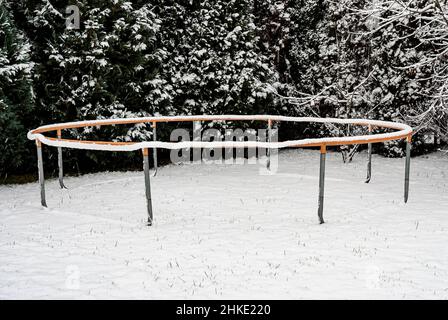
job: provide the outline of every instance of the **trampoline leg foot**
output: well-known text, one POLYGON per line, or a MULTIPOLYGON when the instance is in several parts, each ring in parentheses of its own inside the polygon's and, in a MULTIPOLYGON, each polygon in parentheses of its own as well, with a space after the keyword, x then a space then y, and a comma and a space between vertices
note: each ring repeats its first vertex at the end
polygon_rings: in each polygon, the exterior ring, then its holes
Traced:
POLYGON ((62 148, 58 148, 58 160, 59 176, 59 180, 60 188, 63 189, 67 189, 67 188, 64 183, 63 178, 63 163, 62 152, 62 148))
POLYGON ((410 163, 411 143, 411 137, 410 135, 407 139, 406 148, 406 153, 405 172, 405 176, 404 195, 404 202, 407 203, 409 194, 409 185, 410 167, 410 163))
POLYGON ((143 162, 145 181, 145 189, 147 204, 147 210, 148 216, 147 225, 152 227, 153 219, 152 201, 151 198, 150 178, 149 161, 149 153, 148 149, 143 149, 143 162))
MULTIPOLYGON (((154 168, 154 172, 153 176, 155 177, 157 175, 158 167, 157 150, 157 148, 153 148, 153 158, 154 168)), ((157 140, 157 133, 156 122, 154 122, 153 125, 153 141, 156 142, 157 140)))
MULTIPOLYGON (((368 146, 368 155, 367 172, 367 176, 365 182, 365 183, 369 183, 371 179, 372 165, 372 143, 369 143, 368 146)), ((370 135, 372 130, 370 124, 369 126, 369 133, 370 135)))
MULTIPOLYGON (((58 147, 58 165, 59 173, 58 175, 60 187, 62 189, 67 189, 63 181, 63 161, 62 148, 60 147, 58 147)), ((59 129, 57 133, 58 139, 61 139, 61 132, 59 129)))
POLYGON ((326 150, 326 146, 321 146, 320 161, 319 183, 319 190, 318 211, 318 216, 320 224, 322 224, 325 222, 323 218, 324 193, 324 188, 325 170, 326 150))
POLYGON ((39 181, 41 196, 41 204, 43 207, 47 207, 46 201, 45 190, 45 184, 44 171, 43 162, 42 149, 42 145, 40 141, 36 140, 37 149, 38 167, 38 173, 39 181))
POLYGON ((367 176, 365 182, 365 183, 369 183, 371 179, 372 163, 372 146, 369 142, 368 147, 368 155, 367 172, 367 176))
MULTIPOLYGON (((271 143, 272 125, 272 121, 270 120, 268 120, 268 127, 267 138, 267 142, 271 143)), ((270 148, 267 148, 266 152, 267 156, 267 161, 266 166, 268 171, 269 170, 270 172, 271 164, 271 157, 270 159, 271 152, 270 148)))

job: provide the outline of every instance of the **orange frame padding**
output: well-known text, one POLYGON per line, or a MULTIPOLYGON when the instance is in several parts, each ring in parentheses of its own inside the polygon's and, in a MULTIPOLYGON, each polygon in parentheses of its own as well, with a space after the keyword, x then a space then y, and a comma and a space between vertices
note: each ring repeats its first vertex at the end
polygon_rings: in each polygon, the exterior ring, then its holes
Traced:
MULTIPOLYGON (((62 139, 61 130, 89 127, 97 127, 115 125, 146 123, 152 123, 154 128, 158 122, 184 122, 207 121, 267 121, 269 125, 273 122, 282 122, 281 118, 287 118, 286 122, 294 122, 294 117, 285 117, 269 115, 255 116, 207 116, 163 117, 141 118, 125 119, 99 120, 75 122, 64 124, 57 124, 40 127, 29 132, 31 135, 57 131, 57 138, 44 136, 47 140, 74 143, 120 146, 131 145, 139 142, 94 141, 70 139, 62 139)), ((321 147, 321 152, 325 152, 326 147, 331 146, 362 144, 377 143, 394 140, 405 139, 410 142, 412 138, 412 128, 410 131, 402 134, 391 137, 384 137, 376 138, 375 135, 368 135, 352 140, 346 140, 342 142, 336 140, 334 141, 302 143, 288 146, 289 147, 321 147)), ((350 119, 343 119, 347 122, 338 122, 338 124, 349 124, 368 127, 369 132, 375 127, 390 129, 402 129, 396 127, 393 122, 378 121, 381 125, 369 123, 376 120, 364 120, 365 122, 350 123, 350 119)), ((313 122, 313 119, 321 119, 338 120, 340 119, 322 118, 295 118, 304 123, 303 119, 310 119, 309 122, 313 122)), ((323 124, 328 122, 315 121, 323 124)), ((36 143, 41 142, 36 137, 36 143)))

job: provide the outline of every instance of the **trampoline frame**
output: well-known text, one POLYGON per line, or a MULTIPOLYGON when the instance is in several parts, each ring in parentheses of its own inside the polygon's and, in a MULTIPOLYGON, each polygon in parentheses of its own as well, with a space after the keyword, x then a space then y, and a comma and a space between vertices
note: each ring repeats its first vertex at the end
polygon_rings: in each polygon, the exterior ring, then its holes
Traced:
POLYGON ((154 176, 157 172, 157 148, 169 149, 198 148, 267 148, 267 169, 270 170, 270 149, 310 147, 320 147, 319 193, 318 202, 318 216, 320 224, 324 223, 323 212, 324 196, 325 166, 327 147, 332 146, 363 144, 368 144, 368 158, 366 183, 370 183, 372 171, 372 144, 395 140, 406 139, 406 150, 404 196, 404 202, 408 202, 409 187, 411 141, 413 132, 412 128, 406 124, 384 121, 361 119, 349 119, 302 117, 292 117, 268 115, 203 115, 201 116, 181 116, 130 118, 95 120, 55 124, 42 126, 28 132, 28 138, 35 141, 37 146, 38 172, 42 206, 47 207, 45 191, 45 181, 43 163, 42 148, 43 144, 58 148, 58 175, 60 187, 66 188, 63 179, 63 155, 62 148, 70 148, 88 150, 115 151, 129 152, 138 150, 142 150, 143 160, 143 166, 148 219, 148 225, 153 225, 153 216, 150 175, 149 150, 153 148, 154 176), (202 122, 204 121, 263 121, 267 122, 268 133, 267 142, 253 141, 195 141, 165 142, 157 141, 157 124, 171 122, 202 122), (305 122, 347 124, 367 127, 368 135, 357 136, 292 140, 281 142, 271 142, 273 122, 305 122), (90 127, 96 127, 116 125, 147 123, 151 124, 153 131, 153 141, 138 142, 94 141, 67 139, 62 138, 62 130, 90 127), (393 129, 398 131, 387 133, 372 134, 374 128, 393 129), (55 138, 43 135, 50 132, 56 132, 55 138))

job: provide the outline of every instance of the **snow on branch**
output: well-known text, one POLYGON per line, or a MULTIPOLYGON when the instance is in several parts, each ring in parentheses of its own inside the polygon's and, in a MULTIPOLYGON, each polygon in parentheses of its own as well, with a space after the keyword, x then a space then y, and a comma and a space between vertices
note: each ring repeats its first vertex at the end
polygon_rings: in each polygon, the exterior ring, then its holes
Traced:
POLYGON ((406 49, 418 51, 416 55, 417 61, 395 68, 410 72, 415 72, 421 70, 431 70, 430 76, 422 80, 427 81, 430 87, 422 87, 414 93, 426 97, 432 102, 424 106, 418 106, 414 115, 410 115, 409 119, 417 124, 417 131, 423 129, 430 129, 437 132, 446 140, 448 139, 448 110, 447 106, 448 90, 448 17, 447 13, 448 7, 447 1, 429 0, 416 2, 412 0, 408 1, 396 0, 386 1, 370 0, 367 6, 361 9, 347 6, 348 11, 369 22, 371 29, 360 33, 366 36, 374 38, 380 33, 389 32, 394 28, 406 28, 406 35, 397 39, 401 40, 412 37, 415 44, 413 48, 406 49))

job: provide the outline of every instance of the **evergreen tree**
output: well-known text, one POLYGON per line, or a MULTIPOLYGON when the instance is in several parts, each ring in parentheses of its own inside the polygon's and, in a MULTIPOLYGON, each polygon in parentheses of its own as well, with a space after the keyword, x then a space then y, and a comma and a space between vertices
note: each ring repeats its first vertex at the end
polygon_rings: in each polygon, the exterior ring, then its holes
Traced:
POLYGON ((157 1, 157 12, 162 22, 162 28, 158 38, 162 62, 162 66, 157 78, 164 85, 165 95, 170 97, 172 111, 169 114, 234 114, 276 113, 271 99, 263 84, 274 79, 275 73, 270 69, 268 59, 258 47, 259 29, 254 23, 253 7, 252 1, 246 0, 175 1, 171 0, 157 1))
POLYGON ((4 174, 10 172, 16 172, 19 168, 23 168, 27 163, 30 158, 26 135, 30 123, 32 123, 33 101, 33 95, 31 79, 31 73, 33 65, 30 61, 30 45, 28 41, 20 31, 16 28, 7 3, 0 2, 0 174, 4 174))
MULTIPOLYGON (((82 13, 81 30, 65 29, 65 20, 61 20, 60 13, 65 11, 65 6, 57 8, 44 1, 33 10, 36 14, 32 19, 34 27, 43 31, 51 25, 52 34, 47 41, 37 38, 39 45, 38 55, 40 72, 38 76, 41 82, 34 81, 39 91, 38 102, 42 107, 47 106, 54 121, 64 121, 121 117, 131 117, 146 116, 155 113, 152 102, 145 99, 148 92, 159 88, 150 86, 158 65, 155 53, 155 35, 159 28, 159 22, 155 17, 149 5, 142 2, 135 4, 121 0, 113 1, 75 1, 82 13)), ((103 135, 119 139, 144 139, 149 137, 147 131, 131 128, 129 132, 121 132, 118 128, 113 132, 101 131, 103 135)), ((99 138, 87 129, 76 134, 78 138, 99 138)))
MULTIPOLYGON (((296 111, 302 114, 346 118, 369 118, 388 121, 409 122, 409 117, 418 109, 431 103, 428 98, 432 86, 429 68, 422 68, 415 72, 410 72, 404 68, 414 63, 419 55, 430 47, 416 39, 418 19, 406 19, 393 23, 375 33, 378 18, 373 15, 366 19, 357 13, 368 9, 369 1, 359 0, 347 0, 342 2, 306 0, 297 2, 290 8, 292 19, 295 23, 291 34, 293 38, 290 53, 292 64, 292 76, 295 87, 295 95, 300 96, 304 93, 308 94, 310 104, 304 104, 296 111)), ((386 155, 395 156, 403 154, 403 143, 399 141, 387 143, 379 150, 386 155)), ((335 126, 329 126, 315 133, 325 135, 335 135, 351 134, 355 132, 346 132, 335 126)), ((420 144, 421 138, 418 134, 414 139, 414 145, 420 144)), ((356 133, 365 134, 359 127, 356 133)))

